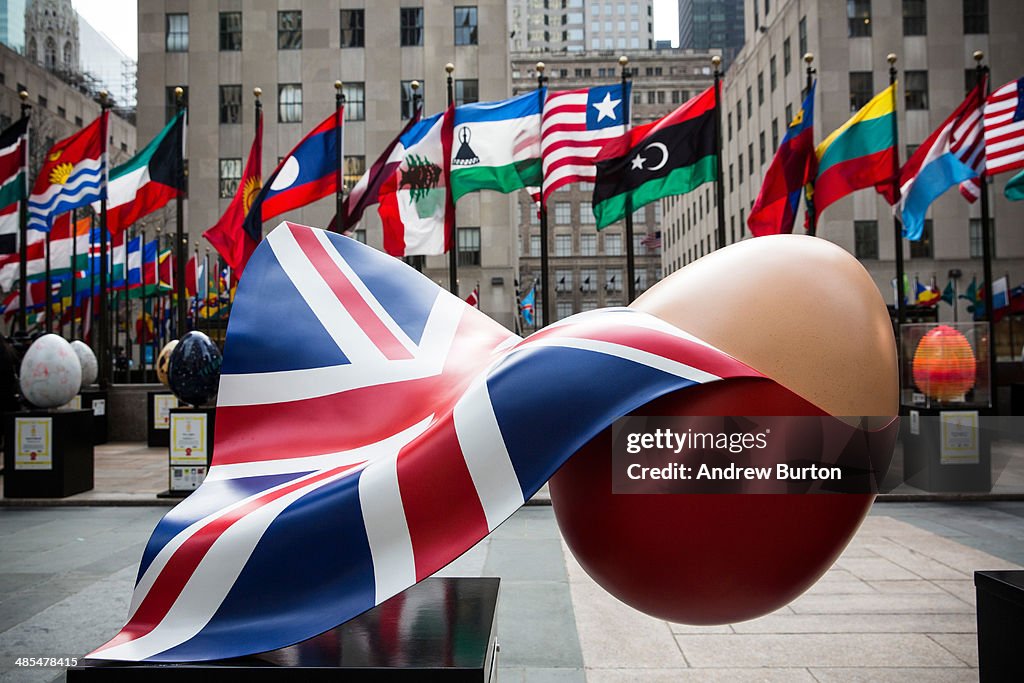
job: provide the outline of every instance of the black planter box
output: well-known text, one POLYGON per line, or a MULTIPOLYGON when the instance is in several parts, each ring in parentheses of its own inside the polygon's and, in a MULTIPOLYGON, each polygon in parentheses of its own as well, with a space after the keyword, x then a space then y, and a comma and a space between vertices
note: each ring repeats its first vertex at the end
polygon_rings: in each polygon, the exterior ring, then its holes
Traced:
POLYGON ((67 670, 68 683, 92 681, 193 681, 201 680, 288 681, 323 681, 374 682, 437 681, 457 683, 484 683, 495 680, 497 645, 495 620, 499 578, 429 578, 343 625, 296 645, 249 657, 189 664, 129 664, 91 661, 67 670))
POLYGON ((1021 656, 1021 647, 1024 642, 1024 570, 1004 570, 1000 571, 978 571, 974 573, 977 601, 979 668, 980 682, 1009 681, 1024 681, 1024 660, 1021 656))
POLYGON ((81 408, 93 411, 94 416, 93 427, 93 441, 94 445, 106 444, 108 440, 108 424, 109 404, 107 391, 86 389, 81 391, 81 408))
POLYGON ((4 497, 9 498, 61 498, 93 489, 94 482, 93 415, 91 410, 35 410, 4 414, 4 497), (50 454, 49 461, 42 457, 39 466, 48 461, 46 469, 26 469, 26 463, 19 463, 16 456, 18 447, 16 428, 19 418, 49 420, 49 434, 46 438, 50 454))

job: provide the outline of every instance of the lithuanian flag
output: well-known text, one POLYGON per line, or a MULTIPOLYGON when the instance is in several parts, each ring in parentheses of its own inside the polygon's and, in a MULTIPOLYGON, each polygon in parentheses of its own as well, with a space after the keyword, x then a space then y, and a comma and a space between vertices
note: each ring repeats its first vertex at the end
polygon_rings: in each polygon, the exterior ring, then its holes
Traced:
POLYGON ((813 195, 816 215, 820 216, 822 210, 832 203, 857 190, 874 186, 892 204, 895 200, 893 177, 898 165, 895 160, 894 109, 896 84, 894 83, 873 98, 850 119, 819 144, 816 150, 818 161, 818 172, 813 195))

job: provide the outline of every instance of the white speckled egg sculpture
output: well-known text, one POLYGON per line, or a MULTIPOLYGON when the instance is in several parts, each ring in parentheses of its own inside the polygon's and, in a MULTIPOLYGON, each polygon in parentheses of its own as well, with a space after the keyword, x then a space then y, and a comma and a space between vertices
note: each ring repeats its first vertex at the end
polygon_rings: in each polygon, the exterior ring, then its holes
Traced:
POLYGON ((21 364, 20 377, 20 386, 25 399, 35 406, 42 408, 51 408, 61 406, 69 402, 79 391, 82 381, 82 365, 76 352, 68 342, 56 334, 47 334, 36 340, 26 353, 21 364))
POLYGON ((90 347, 81 340, 73 340, 70 345, 77 355, 80 361, 82 373, 81 388, 94 384, 98 376, 98 363, 95 355, 90 347))

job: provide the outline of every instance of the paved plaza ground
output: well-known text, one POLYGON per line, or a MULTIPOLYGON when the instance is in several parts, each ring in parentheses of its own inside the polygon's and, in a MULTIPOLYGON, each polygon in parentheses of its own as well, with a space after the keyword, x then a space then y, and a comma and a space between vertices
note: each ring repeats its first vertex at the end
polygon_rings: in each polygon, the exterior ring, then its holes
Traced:
MULTIPOLYGON (((499 681, 968 681, 977 679, 976 628, 972 572, 979 569, 1017 568, 1024 564, 1024 502, 878 503, 847 550, 817 586, 782 610, 754 621, 711 628, 673 625, 638 613, 616 601, 588 578, 562 543, 550 506, 527 506, 442 573, 451 576, 501 576, 498 625, 501 647, 499 681)), ((144 542, 166 508, 125 506, 59 507, 0 507, 0 681, 47 681, 64 679, 60 670, 16 668, 17 656, 80 656, 112 636, 123 623, 144 542)), ((158 490, 163 485, 154 471, 153 484, 158 490)))

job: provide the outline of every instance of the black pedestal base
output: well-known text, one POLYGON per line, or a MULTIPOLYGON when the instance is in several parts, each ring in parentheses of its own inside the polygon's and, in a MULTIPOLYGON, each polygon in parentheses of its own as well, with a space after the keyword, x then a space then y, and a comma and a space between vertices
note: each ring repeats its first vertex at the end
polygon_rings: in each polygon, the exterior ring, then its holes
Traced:
MULTIPOLYGON (((942 440, 940 418, 944 410, 923 408, 903 405, 901 409, 901 414, 910 415, 914 410, 920 418, 918 433, 914 434, 911 419, 905 417, 900 436, 903 444, 903 469, 905 482, 923 491, 960 493, 975 492, 987 493, 991 490, 991 431, 981 428, 977 429, 978 451, 977 462, 966 464, 944 464, 941 459, 942 440)), ((978 410, 980 416, 988 416, 989 410, 978 410)))
POLYGON ((1024 661, 1020 654, 1020 647, 1024 640, 1024 570, 1008 571, 975 571, 975 579, 977 603, 979 669, 980 681, 984 683, 991 681, 1024 681, 1024 661))
POLYGON ((107 392, 102 390, 83 389, 80 393, 81 397, 81 408, 93 411, 93 441, 94 445, 106 444, 108 440, 108 423, 107 418, 109 405, 107 392))
POLYGON ((187 664, 126 664, 99 662, 67 669, 68 683, 92 681, 190 681, 203 680, 288 681, 352 681, 365 682, 442 681, 456 683, 485 683, 494 679, 497 647, 495 618, 499 578, 429 578, 343 625, 294 646, 244 658, 187 664))
POLYGON ((93 417, 92 410, 78 410, 53 411, 35 410, 4 414, 4 497, 9 498, 61 498, 92 489, 94 484, 93 417), (27 469, 26 464, 17 462, 18 440, 16 434, 17 418, 50 420, 48 441, 49 457, 44 459, 50 464, 47 469, 27 469))

